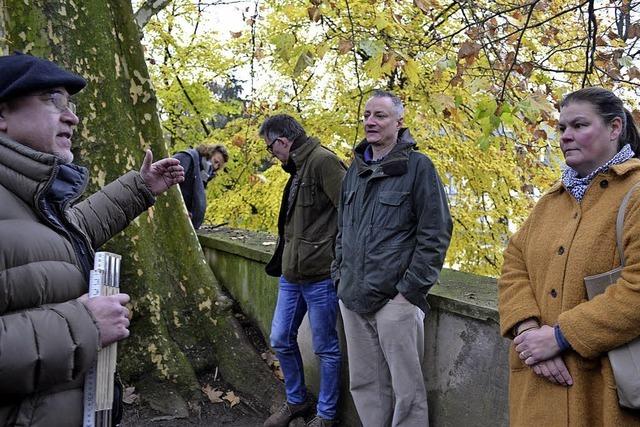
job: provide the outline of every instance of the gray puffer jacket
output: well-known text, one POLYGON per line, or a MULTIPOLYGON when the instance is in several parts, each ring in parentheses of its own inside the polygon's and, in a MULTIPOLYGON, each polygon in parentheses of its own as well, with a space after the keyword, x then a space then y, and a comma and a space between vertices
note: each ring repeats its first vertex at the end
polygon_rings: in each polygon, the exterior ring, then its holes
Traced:
POLYGON ((154 199, 138 172, 130 172, 80 203, 74 204, 86 188, 87 170, 73 165, 61 165, 56 157, 34 150, 0 136, 0 425, 33 426, 80 426, 82 421, 83 383, 84 375, 95 359, 99 345, 99 334, 91 315, 77 298, 88 291, 86 265, 93 259, 93 251, 125 227, 128 223, 154 203, 154 199), (60 181, 61 170, 74 169, 76 181, 64 187, 66 192, 55 195, 64 213, 59 219, 47 212, 53 205, 45 202, 60 181))
POLYGON ((364 153, 369 144, 365 140, 355 148, 355 157, 343 181, 339 213, 335 260, 332 266, 333 281, 338 284, 338 296, 347 308, 358 313, 375 313, 399 292, 409 301, 426 313, 429 309, 426 297, 429 290, 437 281, 451 237, 452 224, 446 195, 434 165, 428 157, 415 150, 415 143, 408 129, 401 129, 397 144, 380 163, 367 164, 364 159, 364 153))

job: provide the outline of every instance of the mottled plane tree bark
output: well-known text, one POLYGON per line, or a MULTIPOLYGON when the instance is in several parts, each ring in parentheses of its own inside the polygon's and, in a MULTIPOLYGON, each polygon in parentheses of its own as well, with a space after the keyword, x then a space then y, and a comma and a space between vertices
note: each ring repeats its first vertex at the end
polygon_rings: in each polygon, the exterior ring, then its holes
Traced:
MULTIPOLYGON (((174 188, 158 198, 156 205, 109 243, 107 249, 123 255, 122 291, 131 293, 133 314, 131 337, 120 345, 118 368, 126 382, 137 384, 141 395, 158 396, 180 395, 188 402, 200 396, 197 371, 218 368, 224 379, 241 393, 250 394, 268 406, 281 395, 281 389, 260 357, 244 337, 241 327, 230 311, 230 301, 221 294, 215 278, 206 263, 195 233, 189 222, 178 189, 174 188)), ((90 191, 94 191, 129 170, 139 168, 145 148, 151 148, 156 158, 165 157, 167 153, 157 113, 155 95, 151 85, 139 33, 130 0, 79 1, 75 0, 0 0, 0 47, 4 53, 16 50, 48 58, 85 77, 89 86, 76 97, 81 121, 73 138, 76 161, 91 171, 90 191)))
POLYGON ((140 28, 144 28, 144 26, 148 23, 150 19, 167 6, 172 0, 146 0, 138 9, 134 14, 134 18, 140 28))

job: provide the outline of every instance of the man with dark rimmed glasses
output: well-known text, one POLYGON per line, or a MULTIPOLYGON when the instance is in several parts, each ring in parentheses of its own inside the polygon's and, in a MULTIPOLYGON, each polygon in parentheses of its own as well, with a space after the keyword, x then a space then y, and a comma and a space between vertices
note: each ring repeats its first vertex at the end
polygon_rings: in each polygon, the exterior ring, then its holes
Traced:
POLYGON ((284 189, 278 222, 278 245, 272 258, 266 267, 266 273, 279 278, 279 291, 271 328, 270 342, 278 358, 284 377, 287 401, 265 421, 264 427, 286 427, 293 418, 305 416, 312 408, 305 384, 301 355, 297 343, 298 329, 306 313, 311 331, 314 351, 319 359, 320 383, 316 415, 307 425, 314 427, 329 427, 335 425, 339 387, 341 358, 336 327, 338 305, 335 287, 331 279, 331 263, 334 257, 334 245, 337 228, 337 210, 341 183, 346 169, 335 154, 321 145, 317 139, 308 137, 302 126, 291 115, 279 114, 266 119, 260 127, 259 134, 264 140, 266 150, 279 160, 290 177, 284 189))
POLYGON ((0 58, 0 425, 59 426, 81 426, 82 422, 84 376, 95 360, 99 348, 129 336, 129 314, 125 305, 130 300, 126 293, 87 299, 89 271, 92 267, 94 251, 155 202, 155 197, 183 179, 184 171, 176 159, 164 159, 153 163, 151 150, 147 150, 140 172, 131 171, 79 203, 87 184, 89 171, 72 163, 71 140, 79 120, 70 97, 84 88, 87 81, 49 61, 29 55, 17 54, 0 58))

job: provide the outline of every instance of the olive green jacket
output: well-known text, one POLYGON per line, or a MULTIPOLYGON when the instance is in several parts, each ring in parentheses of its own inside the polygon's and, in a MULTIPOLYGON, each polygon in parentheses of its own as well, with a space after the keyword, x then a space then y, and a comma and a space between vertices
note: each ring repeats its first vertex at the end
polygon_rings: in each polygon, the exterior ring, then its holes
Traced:
POLYGON ((343 182, 333 279, 338 286, 338 296, 346 308, 360 314, 375 313, 400 292, 411 303, 428 313, 427 293, 437 281, 449 244, 453 227, 446 194, 435 167, 429 158, 416 150, 416 144, 408 129, 400 129, 396 146, 380 163, 368 164, 363 158, 369 144, 365 139, 354 151, 354 159, 343 182))
POLYGON ((278 246, 272 259, 266 269, 268 274, 275 276, 283 275, 286 280, 292 283, 311 283, 331 278, 331 266, 334 256, 334 246, 337 229, 337 209, 340 197, 341 184, 346 169, 344 165, 334 153, 321 145, 317 139, 309 138, 290 153, 290 161, 296 168, 285 188, 279 218, 279 237, 278 246))

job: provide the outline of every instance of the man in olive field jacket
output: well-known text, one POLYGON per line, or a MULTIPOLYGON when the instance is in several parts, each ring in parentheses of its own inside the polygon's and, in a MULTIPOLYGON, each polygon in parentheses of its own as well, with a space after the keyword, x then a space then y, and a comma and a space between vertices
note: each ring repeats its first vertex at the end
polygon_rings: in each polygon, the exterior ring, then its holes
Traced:
POLYGON ((335 260, 332 273, 336 283, 347 343, 351 393, 363 426, 428 426, 426 391, 421 368, 424 334, 424 316, 428 309, 426 295, 438 278, 451 237, 452 225, 446 194, 433 164, 429 158, 416 150, 416 144, 407 128, 403 128, 403 105, 399 98, 388 92, 376 91, 365 105, 364 120, 365 139, 355 148, 354 159, 346 175, 342 186, 335 260))
POLYGON ((270 338, 271 344, 276 353, 284 375, 287 402, 264 423, 264 427, 286 427, 294 417, 305 415, 311 408, 305 385, 302 361, 297 342, 297 333, 304 316, 308 312, 314 351, 319 358, 320 374, 320 387, 317 406, 317 416, 306 425, 315 427, 334 426, 338 399, 341 360, 336 325, 338 305, 335 287, 331 278, 331 264, 334 257, 334 246, 337 227, 337 209, 341 182, 346 169, 335 154, 321 145, 317 139, 308 137, 300 124, 291 116, 280 114, 269 118, 262 124, 259 133, 265 142, 267 150, 282 163, 284 169, 290 176, 283 193, 278 222, 278 246, 266 269, 268 274, 280 278, 278 297, 273 319, 270 338))
POLYGON ((83 89, 87 81, 49 61, 29 55, 0 56, 0 425, 41 426, 78 426, 82 424, 84 376, 95 360, 99 348, 128 337, 129 314, 125 304, 130 300, 127 294, 87 298, 89 272, 92 267, 95 250, 127 226, 129 222, 153 204, 156 196, 182 180, 184 173, 177 159, 164 159, 153 163, 151 151, 147 151, 140 172, 129 172, 79 203, 88 181, 88 170, 72 163, 71 140, 79 120, 69 97, 83 89))

